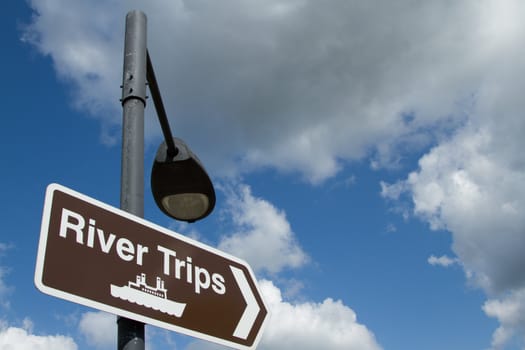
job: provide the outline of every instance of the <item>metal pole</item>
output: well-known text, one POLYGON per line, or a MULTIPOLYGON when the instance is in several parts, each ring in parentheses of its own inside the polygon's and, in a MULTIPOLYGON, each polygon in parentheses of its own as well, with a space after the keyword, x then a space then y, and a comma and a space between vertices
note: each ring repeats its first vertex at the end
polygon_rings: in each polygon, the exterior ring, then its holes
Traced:
MULTIPOLYGON (((130 11, 126 17, 122 94, 123 117, 122 146, 121 191, 120 208, 143 218, 144 208, 144 114, 146 95, 146 27, 147 21, 144 13, 137 11, 130 11)), ((118 328, 118 350, 144 350, 144 324, 133 320, 118 316, 117 320, 118 328)))

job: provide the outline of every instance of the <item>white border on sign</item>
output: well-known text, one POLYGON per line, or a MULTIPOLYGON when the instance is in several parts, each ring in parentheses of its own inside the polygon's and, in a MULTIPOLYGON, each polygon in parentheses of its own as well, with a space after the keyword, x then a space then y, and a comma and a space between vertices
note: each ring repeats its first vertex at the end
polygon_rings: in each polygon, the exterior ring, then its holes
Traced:
POLYGON ((34 281, 37 288, 44 293, 76 303, 152 325, 213 342, 242 350, 255 349, 259 342, 270 313, 250 266, 243 260, 197 241, 176 232, 172 231, 122 210, 55 183, 53 183, 47 186, 44 204, 38 250, 36 264, 34 281), (47 243, 51 210, 54 194, 57 190, 65 193, 78 199, 155 230, 166 235, 170 236, 207 251, 233 261, 246 267, 248 272, 254 283, 255 287, 261 298, 261 300, 268 313, 262 323, 252 346, 247 346, 167 323, 125 310, 111 306, 46 286, 42 283, 45 254, 47 243))

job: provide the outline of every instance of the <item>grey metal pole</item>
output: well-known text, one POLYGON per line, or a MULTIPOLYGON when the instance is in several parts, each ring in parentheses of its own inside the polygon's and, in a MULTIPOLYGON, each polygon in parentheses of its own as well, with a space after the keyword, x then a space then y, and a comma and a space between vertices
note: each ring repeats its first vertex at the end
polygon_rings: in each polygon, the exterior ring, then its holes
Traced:
MULTIPOLYGON (((137 11, 130 11, 126 17, 122 94, 123 117, 122 142, 121 189, 120 208, 140 217, 144 215, 144 114, 146 95, 146 30, 147 20, 144 13, 137 11)), ((118 328, 118 350, 141 350, 145 349, 144 330, 144 324, 133 320, 118 316, 117 320, 118 328)))

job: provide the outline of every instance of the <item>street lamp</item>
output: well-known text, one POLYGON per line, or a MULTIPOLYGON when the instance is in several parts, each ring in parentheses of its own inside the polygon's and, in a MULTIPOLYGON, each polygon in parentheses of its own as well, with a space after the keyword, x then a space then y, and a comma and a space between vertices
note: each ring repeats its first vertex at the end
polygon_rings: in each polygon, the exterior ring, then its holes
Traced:
MULTIPOLYGON (((210 179, 200 161, 183 141, 172 136, 146 43, 146 15, 139 11, 130 11, 126 17, 122 95, 123 118, 122 135, 121 209, 143 218, 144 204, 144 111, 146 103, 146 81, 149 86, 150 91, 164 136, 164 142, 160 145, 155 158, 151 175, 151 188, 156 203, 165 214, 178 220, 193 222, 207 216, 213 210, 215 203, 215 192, 210 179)), ((118 350, 144 350, 144 323, 118 316, 118 350)))
POLYGON ((149 52, 146 52, 146 74, 150 91, 165 140, 159 147, 154 162, 151 175, 151 189, 157 206, 167 215, 177 220, 193 222, 207 216, 213 210, 215 203, 215 192, 211 181, 202 164, 198 158, 182 140, 172 136, 168 121, 157 82, 149 52))
POLYGON ((212 183, 199 160, 186 145, 182 140, 173 137, 173 141, 178 151, 176 157, 171 157, 168 153, 168 148, 165 141, 159 147, 154 162, 151 175, 151 187, 154 199, 161 210, 167 215, 175 219, 184 221, 193 222, 206 216, 212 211, 215 204, 215 195, 212 183))

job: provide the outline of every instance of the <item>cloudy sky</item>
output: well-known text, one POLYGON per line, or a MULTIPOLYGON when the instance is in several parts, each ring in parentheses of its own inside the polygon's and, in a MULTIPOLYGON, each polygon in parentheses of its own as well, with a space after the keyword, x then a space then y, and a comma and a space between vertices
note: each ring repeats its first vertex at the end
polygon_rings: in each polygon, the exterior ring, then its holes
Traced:
MULTIPOLYGON (((125 14, 132 9, 144 10, 148 18, 148 46, 174 133, 191 145, 212 176, 218 196, 215 211, 200 223, 184 224, 168 219, 157 209, 146 186, 146 219, 245 259, 252 266, 272 315, 258 349, 385 349, 514 350, 525 348, 525 142, 525 98, 525 2, 518 0, 413 1, 294 0, 154 0, 150 1, 98 0, 10 0, 4 6, 0 20, 3 55, 1 151, 3 205, 0 236, 0 349, 113 349, 117 346, 115 316, 42 294, 32 285, 45 188, 54 181, 116 207, 119 200, 121 121, 120 91, 125 14)), ((219 349, 216 345, 148 326, 146 330, 147 349, 219 349)), ((148 104, 146 111, 146 184, 153 155, 162 138, 153 108, 148 104)))

